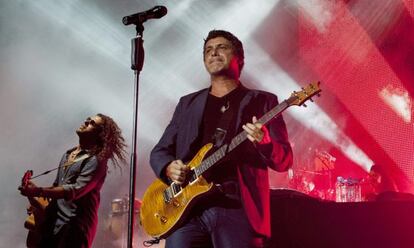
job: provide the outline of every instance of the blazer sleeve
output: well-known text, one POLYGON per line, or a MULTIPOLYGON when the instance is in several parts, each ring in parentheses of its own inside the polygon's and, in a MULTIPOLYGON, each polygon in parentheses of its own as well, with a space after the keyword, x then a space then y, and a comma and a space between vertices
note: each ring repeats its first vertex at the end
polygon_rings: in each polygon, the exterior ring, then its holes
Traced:
POLYGON ((164 171, 167 165, 171 162, 176 159, 176 155, 177 137, 180 125, 180 117, 182 110, 182 98, 180 100, 176 107, 172 118, 170 122, 167 126, 164 132, 159 141, 152 150, 150 154, 150 164, 156 176, 163 180, 163 181, 167 182, 167 179, 165 175, 164 171))
MULTIPOLYGON (((278 117, 270 121, 266 126, 268 130, 271 139, 271 143, 267 144, 255 144, 257 150, 261 158, 267 166, 277 171, 286 171, 292 165, 293 159, 293 155, 292 150, 290 144, 288 140, 288 135, 285 123, 281 114, 278 117)), ((274 107, 278 105, 278 100, 276 96, 272 94, 268 94, 266 102, 264 106, 264 113, 266 113, 274 107)))

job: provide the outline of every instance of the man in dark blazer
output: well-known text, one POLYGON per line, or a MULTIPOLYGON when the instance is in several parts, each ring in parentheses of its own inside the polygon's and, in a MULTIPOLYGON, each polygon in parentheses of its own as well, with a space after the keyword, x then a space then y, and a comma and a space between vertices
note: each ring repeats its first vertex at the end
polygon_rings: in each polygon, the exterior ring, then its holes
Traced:
POLYGON ((207 247, 224 248, 263 247, 264 240, 270 236, 270 207, 268 173, 268 167, 278 171, 285 171, 292 163, 292 152, 285 124, 281 116, 273 120, 265 126, 258 122, 256 116, 260 117, 278 104, 277 97, 271 93, 244 88, 239 79, 244 63, 244 53, 242 44, 239 39, 229 32, 221 30, 212 30, 205 39, 203 55, 205 67, 210 75, 211 83, 210 87, 182 97, 177 106, 170 122, 158 143, 151 152, 150 163, 157 176, 167 183, 174 182, 178 184, 185 184, 190 168, 186 165, 204 144, 213 143, 218 147, 222 144, 227 143, 239 132, 244 131, 250 141, 242 143, 216 166, 207 171, 204 177, 215 184, 219 190, 198 202, 182 226, 173 232, 167 239, 166 248, 207 247))

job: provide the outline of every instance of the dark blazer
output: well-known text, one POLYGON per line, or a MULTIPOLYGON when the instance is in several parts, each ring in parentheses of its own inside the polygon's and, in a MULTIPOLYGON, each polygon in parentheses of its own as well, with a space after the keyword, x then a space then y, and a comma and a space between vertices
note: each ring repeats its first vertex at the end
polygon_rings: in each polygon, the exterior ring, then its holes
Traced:
MULTIPOLYGON (((254 144, 247 140, 236 149, 238 179, 243 205, 250 223, 256 232, 266 236, 270 236, 270 206, 268 174, 268 167, 278 171, 285 171, 292 163, 292 151, 288 139, 286 127, 281 115, 267 124, 272 143, 264 145, 254 144)), ((154 171, 159 178, 166 180, 164 172, 165 168, 171 161, 179 159, 185 162, 190 161, 200 147, 194 147, 196 142, 203 117, 204 109, 209 92, 209 88, 181 97, 171 120, 158 143, 153 149, 150 156, 150 163, 154 171)), ((242 131, 242 125, 248 122, 252 122, 252 116, 260 117, 278 104, 277 97, 270 93, 257 90, 251 90, 240 86, 247 92, 242 99, 236 119, 236 134, 242 131)))

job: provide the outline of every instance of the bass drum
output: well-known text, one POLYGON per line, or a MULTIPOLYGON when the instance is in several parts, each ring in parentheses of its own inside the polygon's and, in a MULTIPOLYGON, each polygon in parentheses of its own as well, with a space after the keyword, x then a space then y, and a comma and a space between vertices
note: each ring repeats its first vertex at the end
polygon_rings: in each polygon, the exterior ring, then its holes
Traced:
MULTIPOLYGON (((112 234, 114 239, 121 239, 126 238, 127 234, 128 223, 129 199, 127 198, 118 198, 111 201, 111 213, 108 218, 106 222, 106 229, 112 234)), ((134 226, 135 230, 140 222, 139 216, 141 204, 142 203, 140 199, 135 199, 134 204, 135 204, 134 208, 135 210, 134 219, 135 221, 134 226)))
MULTIPOLYGON (((111 212, 108 217, 105 221, 105 228, 103 237, 105 240, 100 247, 107 248, 127 248, 128 222, 128 212, 129 208, 128 205, 129 201, 128 198, 116 198, 111 201, 111 212)), ((140 199, 135 199, 134 230, 133 236, 134 240, 134 248, 142 248, 146 247, 141 243, 145 240, 149 240, 153 238, 146 235, 141 227, 140 222, 140 208, 142 203, 140 199)), ((159 245, 155 246, 158 248, 164 248, 164 241, 162 240, 159 245)))

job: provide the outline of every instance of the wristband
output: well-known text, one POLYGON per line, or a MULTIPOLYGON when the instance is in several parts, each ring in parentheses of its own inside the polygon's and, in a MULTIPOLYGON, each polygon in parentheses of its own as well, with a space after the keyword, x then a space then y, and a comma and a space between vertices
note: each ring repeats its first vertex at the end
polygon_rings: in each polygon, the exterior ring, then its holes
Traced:
POLYGON ((43 197, 44 195, 44 191, 42 187, 39 187, 37 193, 37 194, 39 197, 43 197))

